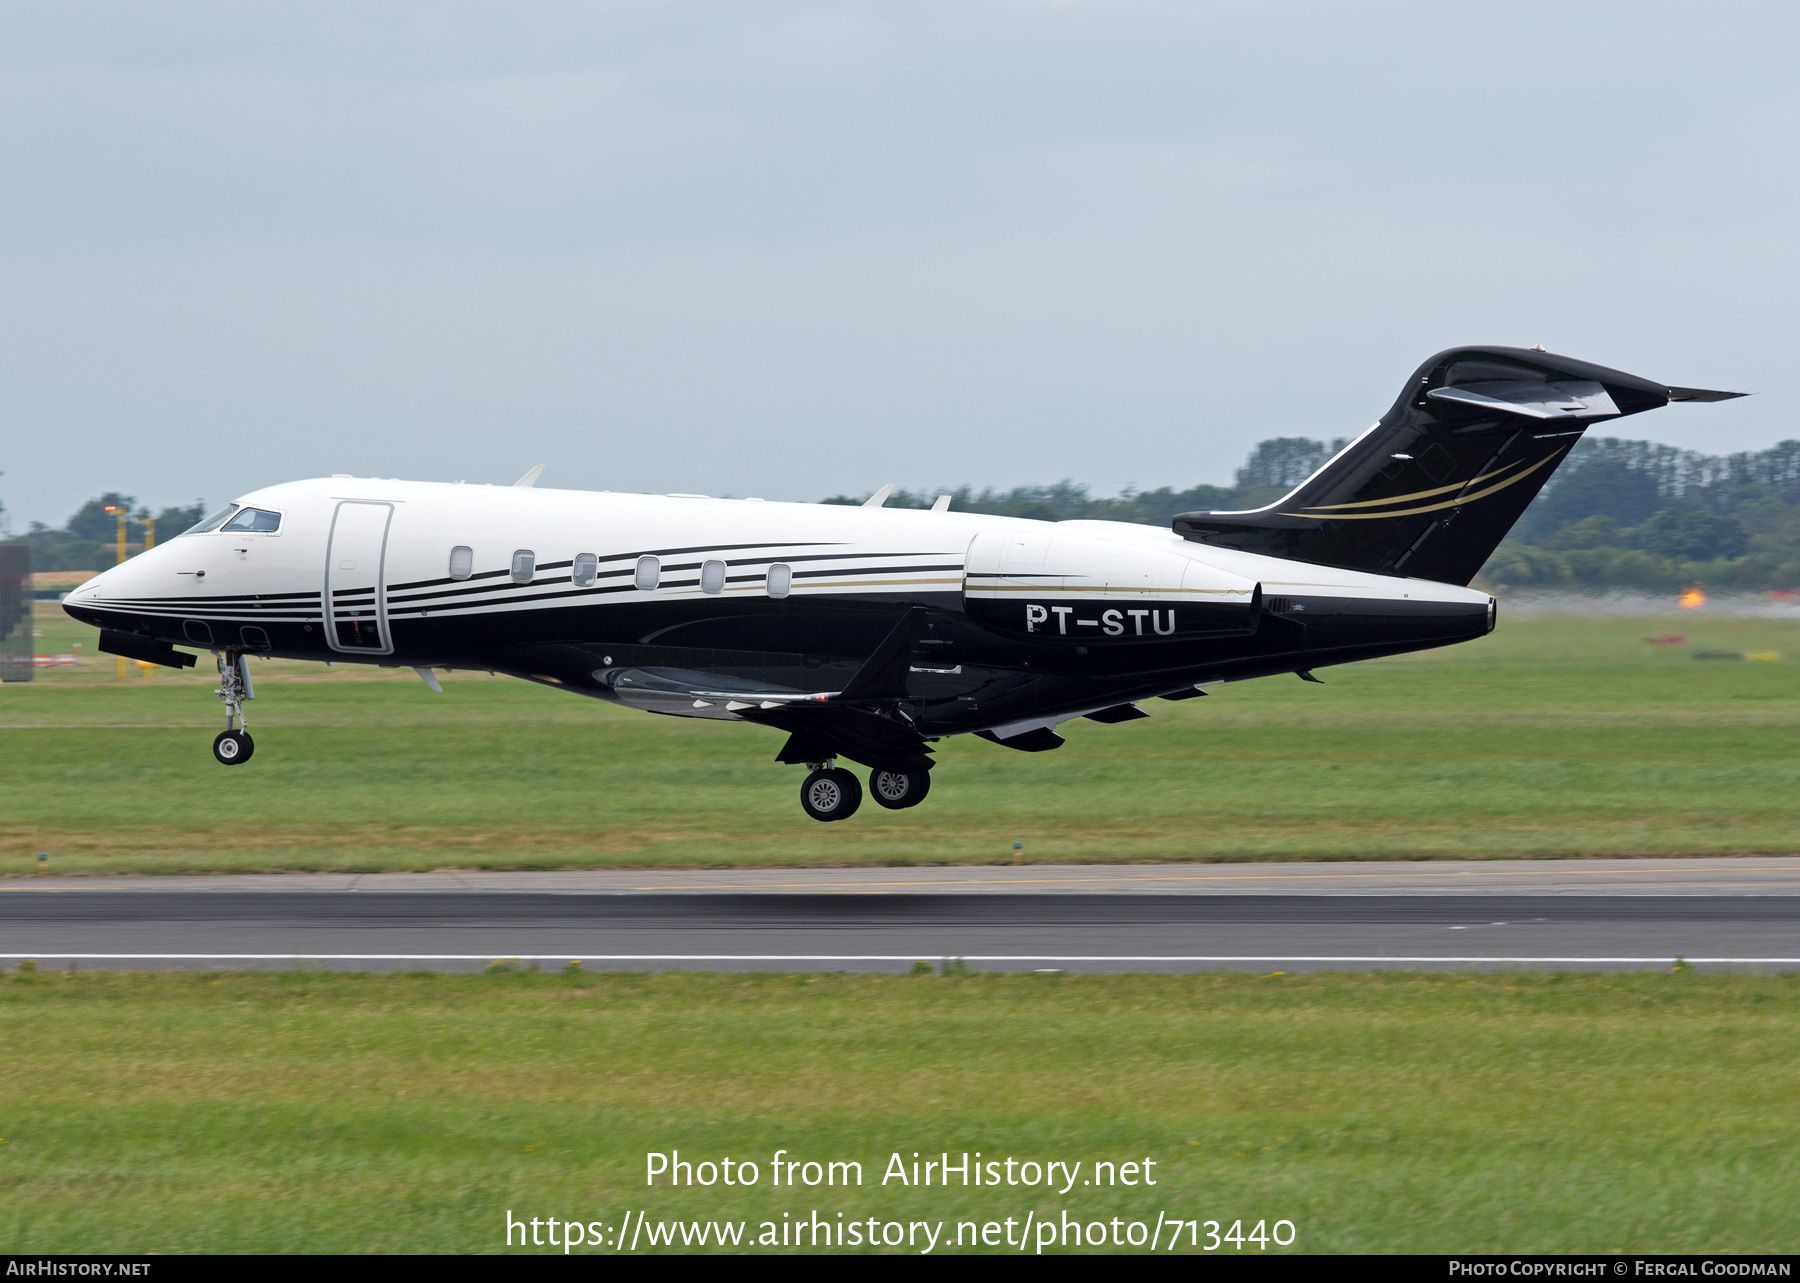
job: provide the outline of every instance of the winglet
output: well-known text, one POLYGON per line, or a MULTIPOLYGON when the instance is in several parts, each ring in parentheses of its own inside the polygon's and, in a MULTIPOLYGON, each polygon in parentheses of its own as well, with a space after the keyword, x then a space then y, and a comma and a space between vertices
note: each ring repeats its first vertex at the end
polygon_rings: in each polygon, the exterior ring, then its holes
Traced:
POLYGON ((893 493, 896 487, 894 483, 888 483, 872 494, 861 506, 868 508, 882 508, 893 493))
POLYGON ((530 469, 513 484, 515 488, 529 488, 534 487, 546 468, 544 464, 537 464, 530 469))

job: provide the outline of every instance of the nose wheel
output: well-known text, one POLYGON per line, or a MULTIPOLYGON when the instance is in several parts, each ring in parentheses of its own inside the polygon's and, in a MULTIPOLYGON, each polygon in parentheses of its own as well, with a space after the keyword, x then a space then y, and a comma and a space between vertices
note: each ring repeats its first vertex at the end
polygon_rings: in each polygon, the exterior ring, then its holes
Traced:
POLYGON ((225 765, 236 765, 248 761, 253 754, 254 746, 252 738, 247 732, 240 730, 228 730, 219 734, 214 740, 212 750, 216 760, 225 765))
POLYGON ((253 753, 253 741, 248 732, 242 704, 255 697, 246 658, 242 651, 215 651, 221 687, 214 692, 225 703, 227 728, 214 739, 212 750, 216 760, 225 765, 236 765, 248 761, 253 753))
POLYGON ((801 803, 807 814, 816 820, 826 822, 845 819, 854 814, 862 801, 862 788, 856 777, 850 772, 841 768, 832 767, 813 770, 802 785, 801 803))

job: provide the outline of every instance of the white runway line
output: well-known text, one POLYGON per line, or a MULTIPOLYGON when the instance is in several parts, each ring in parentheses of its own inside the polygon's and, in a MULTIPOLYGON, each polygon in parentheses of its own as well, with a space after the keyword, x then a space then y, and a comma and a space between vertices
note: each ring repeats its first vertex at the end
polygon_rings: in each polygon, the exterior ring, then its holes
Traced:
POLYGON ((1548 956, 1262 955, 995 955, 916 953, 880 955, 615 954, 611 955, 551 954, 345 954, 309 953, 240 954, 210 953, 90 953, 0 952, 0 959, 83 961, 400 961, 637 962, 886 962, 907 963, 925 960, 975 962, 1162 963, 1371 963, 1570 964, 1593 963, 1656 965, 1691 964, 1800 965, 1800 957, 1548 956))

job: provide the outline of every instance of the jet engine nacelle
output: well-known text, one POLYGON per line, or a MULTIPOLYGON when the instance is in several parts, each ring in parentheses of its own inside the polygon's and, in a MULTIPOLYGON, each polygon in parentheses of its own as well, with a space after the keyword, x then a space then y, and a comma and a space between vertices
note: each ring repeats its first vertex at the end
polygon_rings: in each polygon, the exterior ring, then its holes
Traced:
POLYGON ((1106 645, 1185 640, 1253 632, 1261 603, 1261 585, 1197 560, 1133 543, 1045 530, 985 531, 972 540, 966 560, 964 606, 971 619, 995 631, 1046 641, 1106 645))

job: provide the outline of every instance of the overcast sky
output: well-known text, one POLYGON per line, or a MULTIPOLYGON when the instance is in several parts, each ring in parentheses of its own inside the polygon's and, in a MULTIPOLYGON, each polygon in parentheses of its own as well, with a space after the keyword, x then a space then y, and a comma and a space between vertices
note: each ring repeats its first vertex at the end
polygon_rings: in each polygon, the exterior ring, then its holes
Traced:
POLYGON ((877 3, 90 3, 0 3, 0 494, 13 521, 61 523, 84 498, 117 487, 159 506, 330 472, 505 483, 542 461, 545 485, 813 499, 877 486, 1088 481, 1097 491, 1227 481, 1252 442, 1271 435, 1343 436, 1368 426, 1425 356, 1458 342, 1534 343, 1669 382, 1757 391, 1749 401, 1656 411, 1622 431, 1717 453, 1796 437, 1796 300, 1800 298, 1800 5, 1780 3, 1031 0, 877 3))

